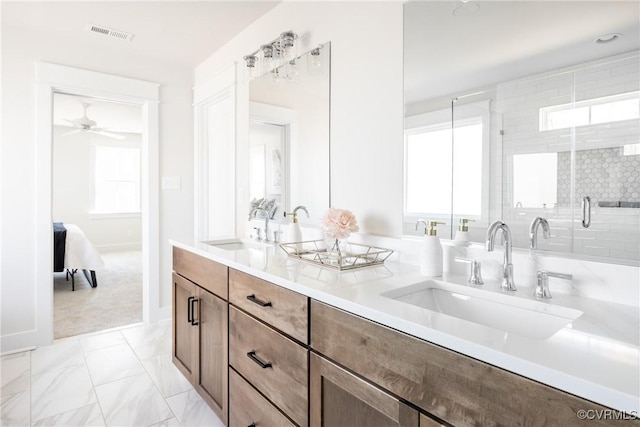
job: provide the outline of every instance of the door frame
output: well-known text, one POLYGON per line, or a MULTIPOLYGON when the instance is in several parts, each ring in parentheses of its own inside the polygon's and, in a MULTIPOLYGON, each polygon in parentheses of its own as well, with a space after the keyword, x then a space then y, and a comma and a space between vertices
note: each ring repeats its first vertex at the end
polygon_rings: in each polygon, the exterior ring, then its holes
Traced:
POLYGON ((159 93, 159 84, 145 81, 53 64, 38 62, 36 66, 36 196, 36 256, 34 261, 36 272, 36 318, 35 345, 47 345, 53 341, 53 274, 52 193, 53 97, 55 92, 106 99, 139 105, 142 109, 141 188, 143 273, 143 322, 155 323, 160 317, 159 243, 159 119, 158 115, 159 93))

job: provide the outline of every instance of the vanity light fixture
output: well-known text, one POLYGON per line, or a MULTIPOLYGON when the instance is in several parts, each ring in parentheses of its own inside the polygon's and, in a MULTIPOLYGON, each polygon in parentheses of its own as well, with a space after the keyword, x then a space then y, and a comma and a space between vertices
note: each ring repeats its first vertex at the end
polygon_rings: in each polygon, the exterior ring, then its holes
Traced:
POLYGON ((298 67, 295 59, 289 62, 288 67, 288 78, 293 79, 299 74, 298 67))
POLYGON ((288 32, 283 32, 281 35, 281 45, 283 50, 283 54, 284 58, 288 61, 294 60, 296 57, 296 53, 294 43, 294 41, 298 36, 294 33, 290 31, 288 32))
POLYGON ((273 65, 274 58, 273 57, 273 52, 274 50, 273 45, 267 44, 260 47, 263 55, 263 62, 264 66, 268 69, 272 67, 273 65))
POLYGON ((258 59, 255 55, 251 54, 253 55, 247 55, 242 58, 246 61, 246 65, 247 73, 250 78, 256 77, 258 73, 257 71, 258 59))
POLYGON ((622 33, 610 33, 601 36, 593 41, 597 44, 603 44, 612 42, 622 37, 622 33))
POLYGON ((312 68, 316 69, 321 67, 321 54, 320 49, 321 51, 321 46, 314 49, 310 52, 310 64, 312 68))
MULTIPOLYGON (((261 45, 259 49, 243 57, 246 63, 246 68, 247 76, 251 79, 258 76, 263 72, 269 72, 283 65, 289 66, 297 57, 296 46, 296 42, 298 35, 292 31, 286 31, 281 33, 279 37, 265 44, 261 45)), ((278 73, 282 76, 282 72, 278 73)))

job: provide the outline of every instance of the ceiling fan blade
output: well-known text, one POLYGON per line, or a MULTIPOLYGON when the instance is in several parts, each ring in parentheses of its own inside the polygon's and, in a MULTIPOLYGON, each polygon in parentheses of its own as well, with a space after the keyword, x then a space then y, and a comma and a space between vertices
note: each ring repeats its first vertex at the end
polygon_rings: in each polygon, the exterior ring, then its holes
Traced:
POLYGON ((121 140, 125 139, 125 137, 121 135, 116 134, 97 129, 90 129, 92 130, 88 130, 88 132, 107 137, 119 140, 121 140))
POLYGON ((82 132, 82 130, 80 129, 74 129, 76 130, 72 130, 61 135, 62 136, 66 136, 76 134, 82 132))
POLYGON ((74 120, 70 120, 70 119, 63 118, 63 120, 67 122, 73 126, 76 127, 76 124, 74 120))

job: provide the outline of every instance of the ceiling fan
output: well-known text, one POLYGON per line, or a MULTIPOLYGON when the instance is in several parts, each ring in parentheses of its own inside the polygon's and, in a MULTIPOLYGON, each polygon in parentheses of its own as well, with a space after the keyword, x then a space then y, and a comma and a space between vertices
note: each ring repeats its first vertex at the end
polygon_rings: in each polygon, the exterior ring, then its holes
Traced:
POLYGON ((70 123, 75 129, 69 132, 62 134, 64 136, 75 134, 82 132, 94 133, 95 134, 119 140, 125 139, 125 137, 114 133, 108 132, 101 128, 97 127, 96 121, 89 119, 87 115, 87 108, 89 108, 91 104, 85 102, 81 103, 84 112, 83 117, 71 120, 69 119, 63 119, 70 123))

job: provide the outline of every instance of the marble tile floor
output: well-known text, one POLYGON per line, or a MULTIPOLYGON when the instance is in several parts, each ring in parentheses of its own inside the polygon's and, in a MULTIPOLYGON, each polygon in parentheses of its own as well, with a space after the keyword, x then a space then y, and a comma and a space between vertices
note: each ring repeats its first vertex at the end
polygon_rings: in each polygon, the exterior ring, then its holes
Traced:
POLYGON ((223 425, 188 382, 171 362, 171 321, 164 321, 154 326, 139 325, 61 339, 48 346, 29 351, 6 355, 0 357, 0 426, 206 426, 217 427, 223 425))

